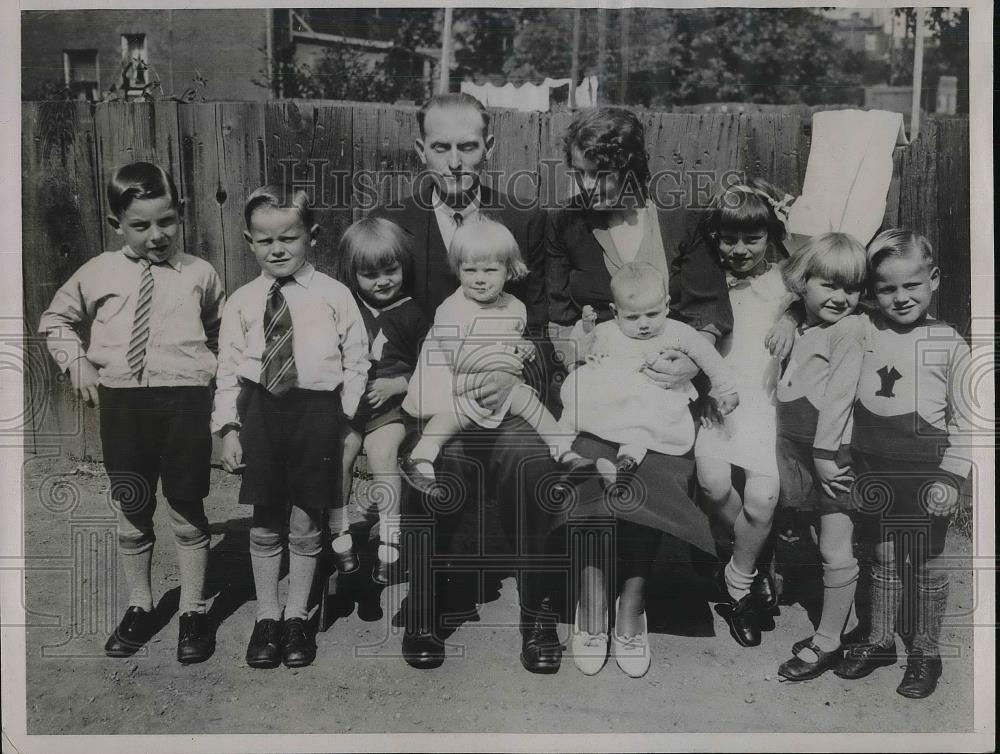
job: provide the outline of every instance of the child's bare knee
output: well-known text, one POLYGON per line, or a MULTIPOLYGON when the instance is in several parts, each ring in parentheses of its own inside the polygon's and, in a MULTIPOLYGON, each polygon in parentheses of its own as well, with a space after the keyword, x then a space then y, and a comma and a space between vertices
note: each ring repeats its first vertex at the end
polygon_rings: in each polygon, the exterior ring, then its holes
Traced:
POLYGON ((728 494, 732 486, 730 468, 728 464, 700 461, 697 465, 698 482, 705 494, 714 499, 720 499, 728 494))

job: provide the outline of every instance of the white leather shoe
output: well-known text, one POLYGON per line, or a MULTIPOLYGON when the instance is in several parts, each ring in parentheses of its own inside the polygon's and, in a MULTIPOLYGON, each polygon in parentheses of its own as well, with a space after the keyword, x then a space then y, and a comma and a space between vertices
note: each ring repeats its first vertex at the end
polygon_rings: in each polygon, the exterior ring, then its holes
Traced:
POLYGON ((618 600, 616 600, 616 626, 612 636, 612 646, 617 664, 628 675, 633 678, 639 678, 646 674, 651 664, 651 655, 648 640, 647 622, 645 612, 642 615, 642 630, 633 636, 619 636, 617 630, 618 600))
POLYGON ((603 668, 608 656, 608 617, 606 609, 604 616, 604 631, 594 634, 583 631, 580 627, 580 606, 577 602, 574 629, 571 640, 571 652, 575 663, 579 670, 586 675, 595 675, 603 668))

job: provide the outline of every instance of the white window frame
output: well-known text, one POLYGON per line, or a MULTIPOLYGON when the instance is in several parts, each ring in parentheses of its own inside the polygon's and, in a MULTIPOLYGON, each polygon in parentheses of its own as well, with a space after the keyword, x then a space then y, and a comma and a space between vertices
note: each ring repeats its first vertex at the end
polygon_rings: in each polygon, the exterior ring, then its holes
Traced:
POLYGON ((72 90, 74 84, 89 83, 93 83, 93 97, 87 97, 88 101, 95 101, 100 99, 100 66, 98 50, 91 48, 71 48, 73 49, 63 49, 64 77, 65 84, 67 88, 72 90), (84 53, 93 53, 94 73, 96 79, 92 80, 77 81, 72 78, 73 69, 71 62, 71 56, 76 55, 81 55, 84 53))
POLYGON ((128 80, 129 88, 142 89, 149 81, 149 57, 146 33, 130 33, 121 35, 122 64, 124 69, 135 57, 144 63, 143 81, 139 81, 135 67, 128 71, 128 80), (132 49, 132 40, 141 37, 141 46, 136 48, 137 55, 130 54, 132 49))

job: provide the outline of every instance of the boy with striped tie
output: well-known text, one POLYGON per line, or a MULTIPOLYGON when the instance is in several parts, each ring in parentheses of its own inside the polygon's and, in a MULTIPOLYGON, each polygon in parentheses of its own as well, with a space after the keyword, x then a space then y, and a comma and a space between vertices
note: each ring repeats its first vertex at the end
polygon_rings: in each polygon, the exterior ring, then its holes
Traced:
POLYGON ((259 277, 235 291, 226 307, 220 332, 220 354, 212 429, 222 437, 222 465, 228 472, 243 472, 239 502, 253 506, 250 553, 257 598, 257 616, 245 659, 253 668, 300 667, 313 663, 316 647, 306 629, 307 603, 320 551, 324 511, 347 503, 339 499, 341 458, 340 443, 342 416, 353 417, 366 386, 369 368, 367 331, 349 288, 316 270, 306 259, 316 229, 306 193, 271 184, 253 191, 244 205, 245 236, 262 271, 259 277), (288 522, 289 585, 283 621, 278 596, 283 529, 288 522))
POLYGON ((48 310, 42 315, 39 329, 59 367, 67 371, 76 393, 99 410, 103 457, 118 518, 118 552, 129 594, 127 612, 104 646, 107 656, 124 657, 136 653, 159 628, 154 618, 150 575, 154 533, 155 491, 159 480, 170 508, 169 519, 178 553, 181 587, 177 659, 184 664, 204 661, 214 652, 214 635, 207 623, 204 585, 210 538, 202 499, 208 492, 212 443, 209 428, 212 398, 209 385, 215 373, 218 334, 224 297, 222 282, 209 262, 176 250, 181 204, 173 179, 161 168, 145 161, 119 167, 108 183, 109 223, 126 245, 91 258, 57 291, 48 310), (81 338, 89 324, 89 345, 84 349, 81 338))

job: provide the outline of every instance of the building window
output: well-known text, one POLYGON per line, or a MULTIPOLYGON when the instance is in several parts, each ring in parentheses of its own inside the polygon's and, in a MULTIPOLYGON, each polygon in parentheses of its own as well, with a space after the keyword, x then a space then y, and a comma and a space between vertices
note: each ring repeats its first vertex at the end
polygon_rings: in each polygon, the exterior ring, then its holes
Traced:
POLYGON ((145 34, 123 34, 121 38, 122 58, 123 68, 129 88, 136 88, 140 89, 147 84, 148 59, 145 34))
POLYGON ((878 36, 874 33, 866 33, 864 45, 866 53, 876 53, 878 50, 878 36))
POLYGON ((65 83, 75 99, 93 101, 98 100, 99 84, 99 74, 97 50, 91 49, 78 49, 76 50, 64 50, 64 63, 65 83))

